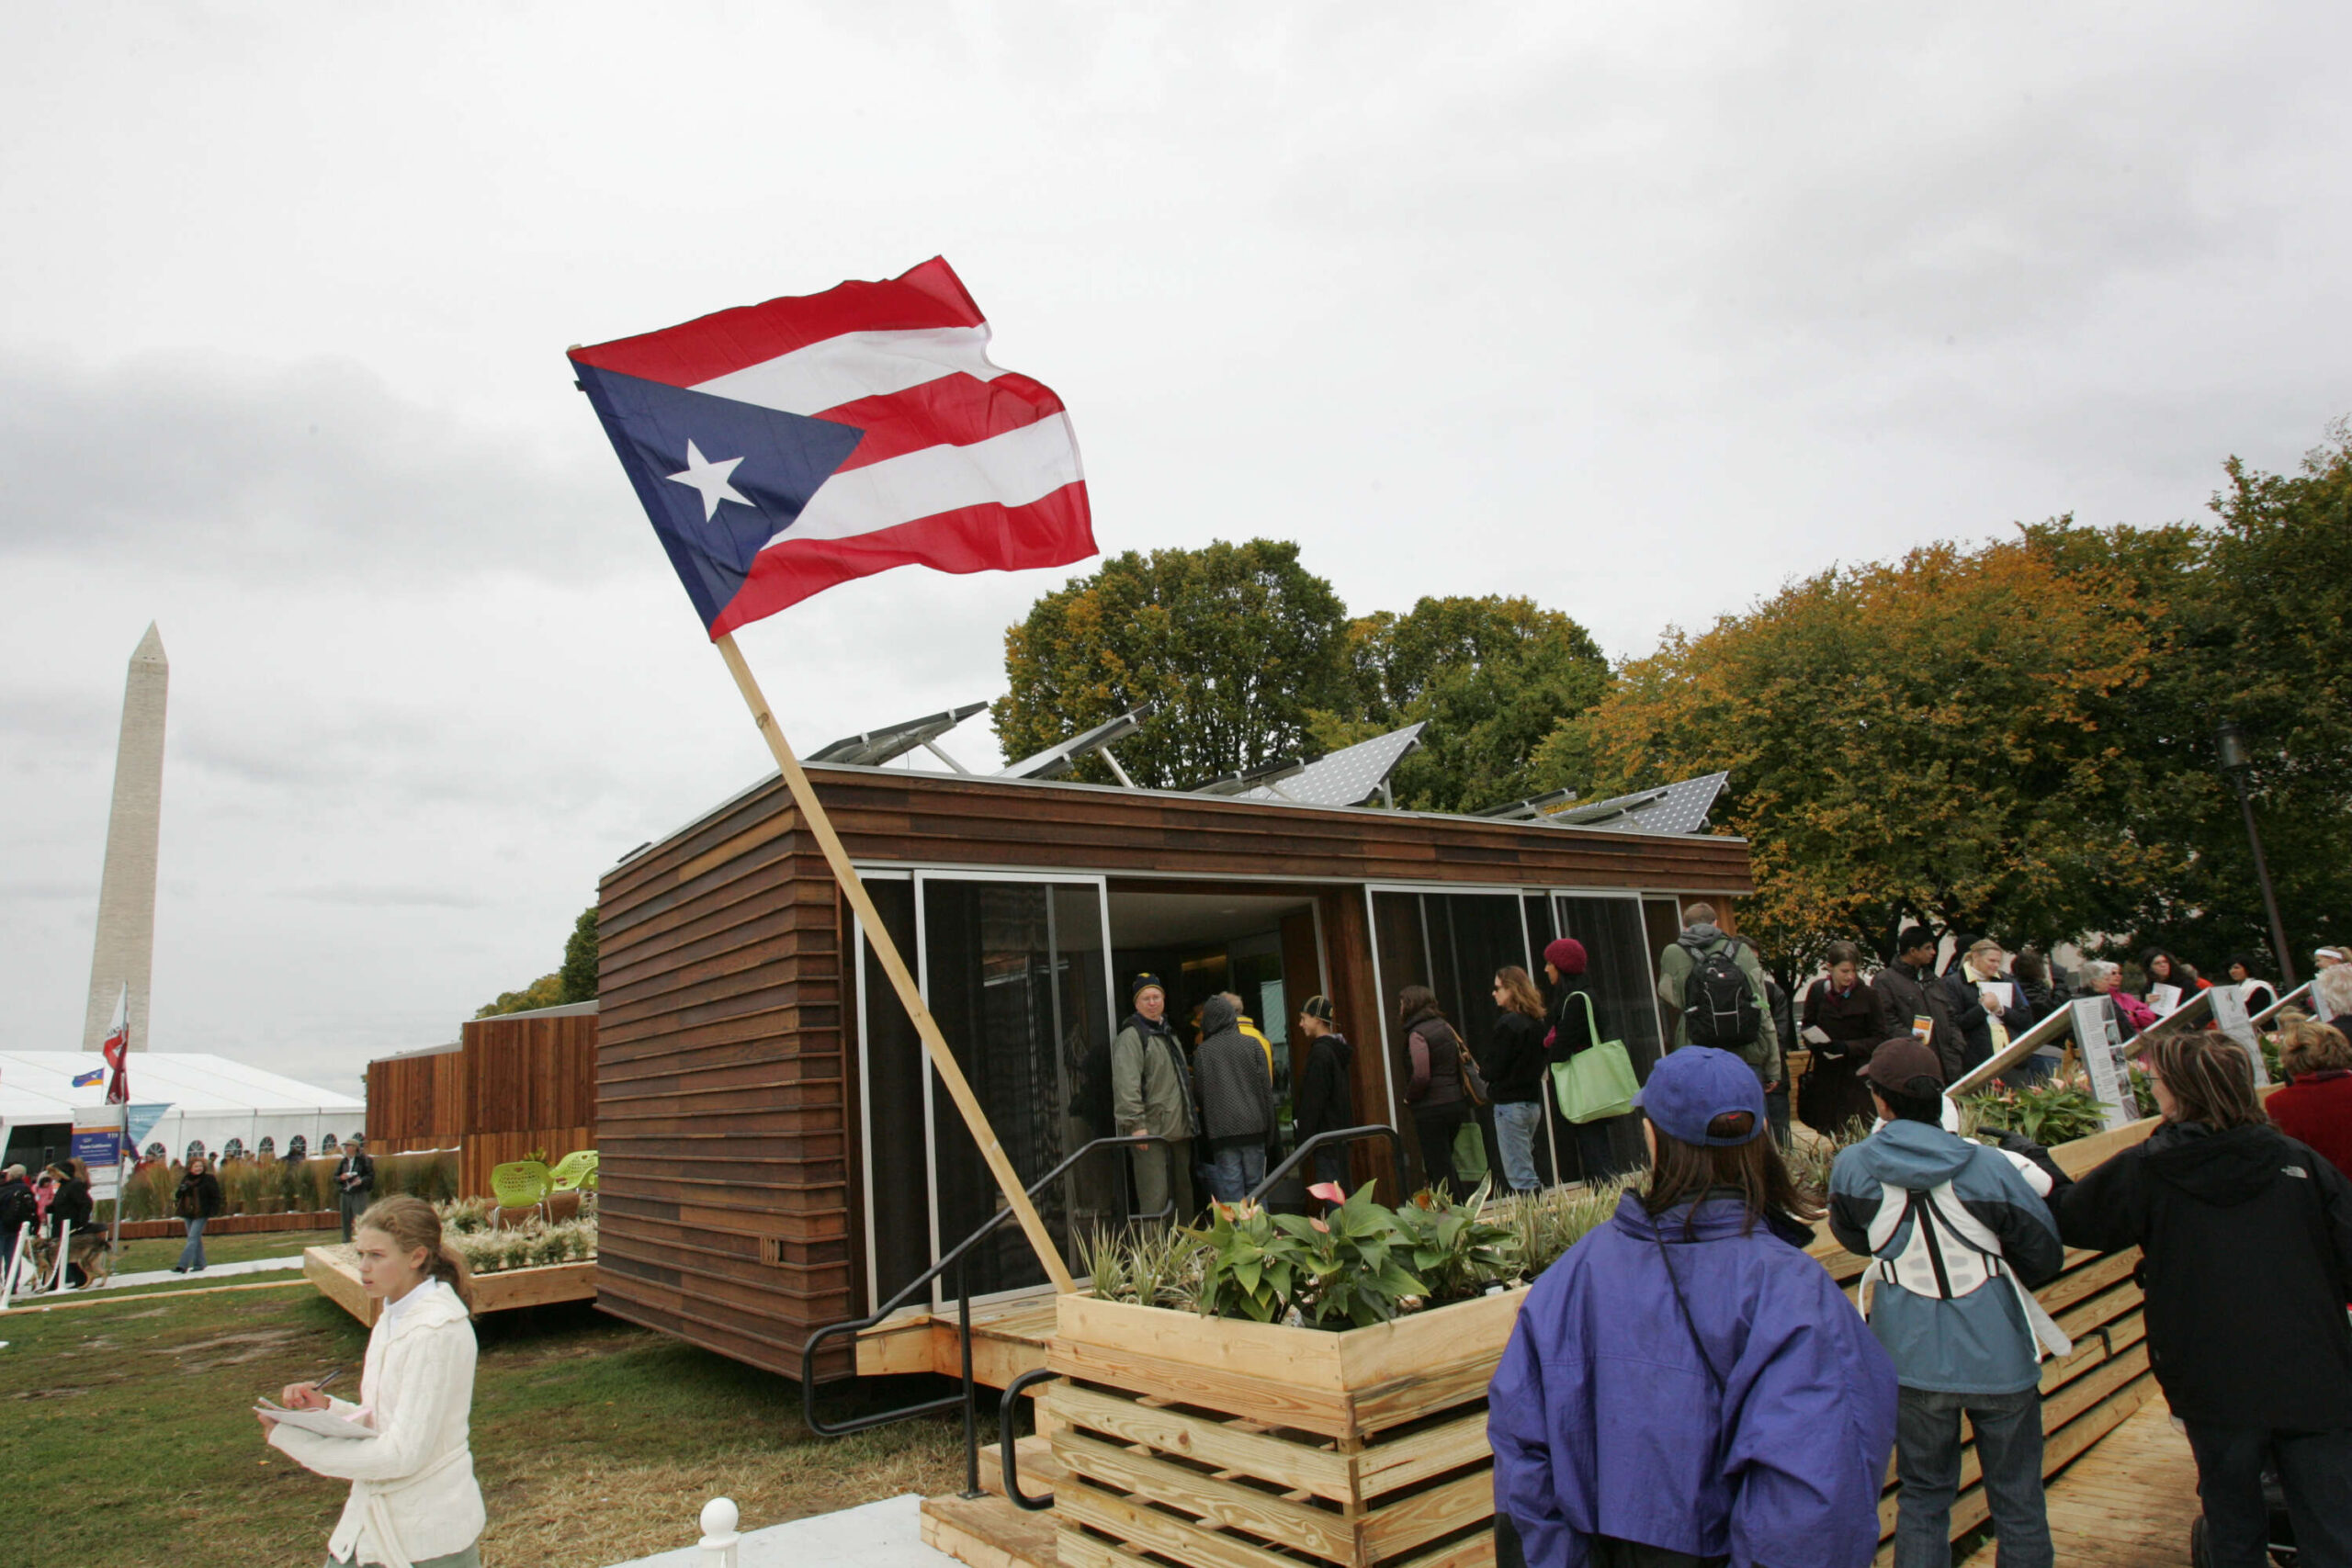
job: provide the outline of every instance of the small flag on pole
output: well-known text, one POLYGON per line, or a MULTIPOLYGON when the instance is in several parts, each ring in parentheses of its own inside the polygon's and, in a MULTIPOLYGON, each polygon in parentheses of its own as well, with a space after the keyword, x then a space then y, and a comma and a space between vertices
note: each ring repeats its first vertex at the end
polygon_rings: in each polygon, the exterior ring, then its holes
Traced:
POLYGON ((126 983, 119 990, 109 1031, 101 1046, 101 1054, 112 1074, 107 1095, 107 1103, 127 1103, 129 1099, 126 1062, 128 1045, 127 987, 126 983))
POLYGON ((102 1068, 95 1068, 73 1077, 71 1083, 74 1088, 85 1088, 98 1084, 104 1078, 106 1070, 102 1068))
POLYGON ((826 292, 720 312, 659 332, 570 351, 570 358, 671 560, 713 640, 838 583, 906 564, 960 573, 1066 565, 1095 554, 1088 495, 1072 430, 1059 398, 1041 384, 989 361, 989 323, 945 261, 936 257, 888 282, 846 282, 826 292))

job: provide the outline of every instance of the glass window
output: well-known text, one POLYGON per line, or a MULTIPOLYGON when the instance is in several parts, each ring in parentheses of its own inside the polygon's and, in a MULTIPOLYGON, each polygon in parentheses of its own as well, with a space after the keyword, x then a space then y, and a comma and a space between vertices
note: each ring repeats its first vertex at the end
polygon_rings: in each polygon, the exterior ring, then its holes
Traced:
POLYGON ((1408 1188, 1427 1185, 1428 1171, 1405 1096, 1410 1078, 1409 1048, 1397 1014, 1397 999, 1407 986, 1427 985, 1473 1054, 1485 1055, 1499 1011, 1491 996, 1494 973, 1505 965, 1527 964, 1527 942, 1519 894, 1374 893, 1374 937, 1380 965, 1381 1004, 1408 1188))
MULTIPOLYGON (((877 1307, 921 1274, 932 1261, 930 1190, 924 1152, 928 1142, 923 1111, 924 1072, 920 1037, 870 942, 861 940, 863 976, 862 999, 865 1059, 863 1087, 868 1137, 865 1152, 870 1206, 871 1258, 876 1292, 871 1305, 877 1307)), ((910 880, 875 879, 866 886, 885 928, 903 955, 915 954, 914 889, 910 880)))
MULTIPOLYGON (((925 878, 922 885, 927 1000, 1011 1162, 1025 1183, 1035 1180, 1093 1138, 1110 1135, 1110 1023, 1100 894, 1096 886, 925 878)), ((958 1244, 1003 1203, 995 1182, 944 1085, 934 1085, 937 1235, 943 1251, 958 1244)), ((1124 1220, 1127 1209, 1121 1152, 1092 1157, 1038 1198, 1039 1210, 1069 1258, 1078 1235, 1124 1220)), ((1044 1274, 1018 1224, 1008 1220, 969 1260, 969 1288, 976 1296, 1045 1283, 1044 1274)), ((954 1292, 953 1278, 942 1280, 943 1294, 954 1292)))

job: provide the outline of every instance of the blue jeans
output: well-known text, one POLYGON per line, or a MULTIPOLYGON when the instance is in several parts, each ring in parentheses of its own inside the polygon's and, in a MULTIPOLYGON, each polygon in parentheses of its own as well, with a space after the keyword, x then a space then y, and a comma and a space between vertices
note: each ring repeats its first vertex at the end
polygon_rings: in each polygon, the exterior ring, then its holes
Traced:
POLYGON ((1498 1102, 1494 1106, 1495 1128, 1505 1178, 1512 1192, 1533 1191, 1542 1185, 1534 1157, 1535 1141, 1542 1128, 1544 1108, 1540 1100, 1521 1103, 1498 1102))
POLYGON ((1262 1143, 1250 1143, 1216 1149, 1208 1170, 1209 1183, 1214 1198, 1227 1203, 1238 1202, 1262 1181, 1265 1170, 1265 1156, 1262 1143))
POLYGON ((1928 1392, 1905 1387, 1899 1391, 1896 1465, 1900 1486, 1894 1568, 1951 1568, 1951 1514, 1961 1471, 1960 1416, 1965 1410, 1973 1427, 2002 1568, 2050 1568, 2054 1562, 2042 1485, 2043 1438, 2039 1389, 1993 1395, 1928 1392))
POLYGON ((2275 1456, 2300 1562, 2305 1568, 2345 1568, 2352 1563, 2352 1429, 2306 1433, 2190 1422, 2187 1432, 2198 1464, 2199 1492, 2206 1524, 2208 1551, 2213 1568, 2261 1568, 2268 1562, 2269 1518, 2261 1483, 2264 1463, 2275 1456))
POLYGON ((187 1240, 176 1266, 182 1269, 201 1269, 206 1267, 202 1237, 207 1220, 203 1216, 186 1219, 187 1240))

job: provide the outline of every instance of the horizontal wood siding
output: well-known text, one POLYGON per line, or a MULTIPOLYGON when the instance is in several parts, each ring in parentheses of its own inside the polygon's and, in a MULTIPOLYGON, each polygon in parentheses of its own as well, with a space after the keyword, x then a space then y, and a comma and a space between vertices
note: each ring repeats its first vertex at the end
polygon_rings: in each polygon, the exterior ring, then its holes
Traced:
MULTIPOLYGON (((610 871, 601 884, 595 1111, 602 1185, 598 1299, 603 1310, 763 1368, 794 1374, 808 1333, 864 1311, 863 1274, 854 1271, 852 1127, 842 919, 828 868, 774 779, 610 871)), ((811 770, 850 854, 862 863, 1063 870, 1125 875, 1323 882, 1324 940, 1342 1007, 1372 1009, 1369 944, 1361 884, 1374 881, 1672 889, 1723 897, 1750 890, 1746 844, 1731 839, 1673 840, 1368 811, 1339 811, 860 770, 811 770)), ((1386 1087, 1373 1069, 1357 1085, 1366 1120, 1385 1121, 1386 1087)), ((1386 1159, 1364 1152, 1359 1172, 1386 1174, 1386 1159)))
POLYGON ((603 884, 597 1072, 600 1194, 599 1303, 605 1311, 770 1370, 797 1374, 799 1348, 811 1328, 852 1315, 839 932, 834 890, 822 861, 775 795, 764 792, 617 869, 603 884))

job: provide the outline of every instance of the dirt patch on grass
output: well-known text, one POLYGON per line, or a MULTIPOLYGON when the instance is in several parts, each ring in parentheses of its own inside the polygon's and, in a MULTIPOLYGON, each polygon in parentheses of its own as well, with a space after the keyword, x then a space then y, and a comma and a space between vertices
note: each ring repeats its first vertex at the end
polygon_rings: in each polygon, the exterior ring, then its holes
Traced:
POLYGON ((276 1357, 303 1336, 290 1329, 274 1329, 224 1335, 176 1348, 173 1352, 184 1372, 204 1372, 276 1357))

